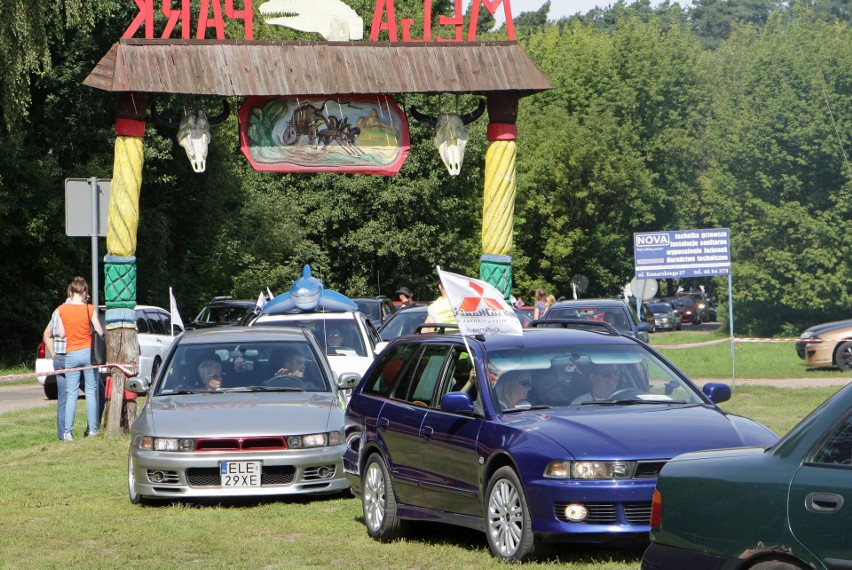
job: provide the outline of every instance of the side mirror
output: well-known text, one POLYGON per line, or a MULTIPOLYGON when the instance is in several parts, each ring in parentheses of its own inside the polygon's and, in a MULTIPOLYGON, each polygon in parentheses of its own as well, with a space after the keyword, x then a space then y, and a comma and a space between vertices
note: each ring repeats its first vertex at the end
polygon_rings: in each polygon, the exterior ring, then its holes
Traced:
POLYGON ((140 395, 146 395, 150 385, 148 378, 134 377, 126 380, 125 386, 126 390, 140 395))
POLYGON ((440 403, 441 409, 447 412, 456 413, 472 413, 474 410, 474 404, 468 393, 462 392, 449 392, 442 397, 440 403))
POLYGON ((339 389, 352 389, 357 386, 361 379, 360 374, 352 372, 346 372, 340 374, 336 380, 336 384, 339 389))
POLYGON ((640 322, 637 326, 637 331, 640 332, 646 332, 650 331, 650 325, 648 322, 642 321, 644 322, 640 322))
POLYGON ((712 382, 704 385, 702 389, 703 393, 715 404, 723 403, 731 399, 732 394, 730 386, 724 383, 712 382))

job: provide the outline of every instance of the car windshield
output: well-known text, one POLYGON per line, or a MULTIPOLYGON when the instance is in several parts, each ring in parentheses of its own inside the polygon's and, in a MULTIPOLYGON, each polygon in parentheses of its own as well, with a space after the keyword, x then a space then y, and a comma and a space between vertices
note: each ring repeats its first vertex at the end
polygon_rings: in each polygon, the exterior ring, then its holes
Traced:
POLYGON ((399 336, 405 335, 413 333, 416 326, 423 323, 427 315, 427 311, 416 309, 404 309, 392 315, 378 331, 380 336, 383 341, 389 341, 399 336))
POLYGON ((268 390, 325 392, 330 390, 328 382, 318 363, 317 356, 309 343, 303 341, 290 341, 194 344, 181 345, 177 347, 153 393, 156 396, 192 393, 254 390, 263 391, 268 390))
POLYGON ((538 348, 528 347, 488 351, 487 368, 493 400, 501 411, 520 410, 532 408, 578 405, 596 405, 600 406, 650 404, 697 404, 706 402, 697 389, 683 379, 663 361, 640 345, 605 345, 589 344, 538 348))
POLYGON ((672 312, 672 306, 666 303, 654 303, 649 305, 650 308, 653 313, 663 313, 672 312))
POLYGON ((321 346, 325 348, 328 355, 333 356, 367 356, 367 351, 355 319, 350 317, 343 319, 339 318, 331 319, 309 318, 289 319, 285 320, 275 319, 265 320, 260 318, 252 326, 281 326, 296 327, 308 330, 314 335, 321 346))
POLYGON ((693 300, 690 298, 680 298, 673 301, 672 300, 672 304, 677 307, 690 307, 694 306, 693 300))
POLYGON ((356 300, 355 302, 361 312, 375 323, 382 323, 382 308, 381 301, 367 300, 356 300))
POLYGON ((244 306, 233 306, 205 307, 196 317, 194 322, 198 323, 221 324, 234 324, 248 311, 244 306))
POLYGON ((546 319, 575 319, 595 321, 605 321, 610 323, 617 329, 621 331, 632 331, 631 322, 627 315, 626 311, 620 307, 604 307, 582 306, 559 307, 555 306, 548 311, 546 319))

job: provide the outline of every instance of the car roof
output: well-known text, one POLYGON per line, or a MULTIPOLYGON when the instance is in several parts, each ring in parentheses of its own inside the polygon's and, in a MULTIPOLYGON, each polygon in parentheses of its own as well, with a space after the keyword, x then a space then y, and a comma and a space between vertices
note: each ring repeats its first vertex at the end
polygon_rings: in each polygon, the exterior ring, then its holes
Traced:
POLYGON ((620 306, 624 307, 628 306, 622 300, 616 299, 605 299, 591 298, 587 299, 567 300, 558 302, 552 305, 551 308, 557 307, 580 306, 589 306, 612 307, 620 306))
MULTIPOLYGON (((535 327, 524 329, 522 335, 499 334, 477 337, 485 346, 487 350, 497 350, 509 348, 517 348, 574 344, 634 345, 636 341, 632 338, 624 335, 592 331, 586 329, 574 328, 535 327)), ((458 333, 447 334, 433 333, 422 333, 397 337, 409 343, 416 339, 433 342, 440 342, 447 339, 462 340, 462 335, 458 333)))
POLYGON ((229 327, 219 327, 191 330, 184 333, 180 339, 180 344, 206 344, 212 342, 251 342, 280 341, 285 340, 292 341, 307 340, 303 329, 295 327, 253 327, 231 326, 229 327))
POLYGON ((217 299, 209 302, 206 306, 255 306, 258 302, 256 300, 236 299, 217 299))
POLYGON ((359 311, 331 312, 307 312, 302 311, 298 312, 276 314, 270 315, 261 313, 253 322, 264 321, 262 322, 282 320, 280 321, 317 320, 349 320, 356 319, 355 313, 359 311))

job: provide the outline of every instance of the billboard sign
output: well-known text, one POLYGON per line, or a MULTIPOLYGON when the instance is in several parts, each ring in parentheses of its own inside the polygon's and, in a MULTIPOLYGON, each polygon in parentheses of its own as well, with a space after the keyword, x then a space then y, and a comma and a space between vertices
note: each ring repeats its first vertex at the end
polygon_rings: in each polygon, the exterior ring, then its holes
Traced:
POLYGON ((730 232, 728 228, 714 229, 634 233, 635 279, 683 278, 730 275, 731 260, 730 247, 730 232))

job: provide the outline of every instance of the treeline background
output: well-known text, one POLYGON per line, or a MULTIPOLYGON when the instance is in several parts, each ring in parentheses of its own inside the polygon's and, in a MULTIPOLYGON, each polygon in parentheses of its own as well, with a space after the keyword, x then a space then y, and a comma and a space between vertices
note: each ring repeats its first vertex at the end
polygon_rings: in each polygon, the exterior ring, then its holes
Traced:
MULTIPOLYGON (((731 229, 736 334, 792 336, 816 322, 851 317, 852 172, 847 158, 852 148, 852 7, 848 1, 697 0, 690 9, 667 3, 625 2, 553 22, 547 19, 549 7, 514 15, 517 39, 556 88, 521 100, 518 122, 517 197, 513 249, 514 294, 530 302, 536 286, 570 297, 572 275, 588 277, 586 296, 613 296, 633 277, 633 232, 726 227, 731 229)), ((236 114, 213 131, 206 174, 194 174, 173 130, 147 125, 137 253, 138 301, 168 307, 168 288, 172 286, 185 321, 215 294, 255 299, 261 291, 284 292, 306 263, 329 287, 353 296, 390 295, 398 286, 409 286, 421 300, 435 298, 436 267, 477 276, 479 264, 486 117, 473 124, 461 176, 449 177, 432 143, 433 132, 411 120, 411 153, 398 176, 262 174, 252 170, 239 149, 236 114)), ((83 80, 131 22, 138 9, 132 0, 0 1, 0 304, 0 363, 29 361, 51 312, 74 274, 90 278, 90 240, 65 236, 64 178, 112 177, 116 95, 82 86, 83 80)), ((428 113, 468 111, 476 106, 475 96, 407 96, 396 98, 406 110, 413 105, 428 113)), ((185 105, 219 113, 220 99, 168 96, 157 99, 162 112, 178 115, 185 105)), ((724 302, 727 298, 727 278, 661 283, 662 293, 702 285, 724 302)), ((261 23, 255 3, 255 39, 321 39, 261 23)), ((397 16, 422 20, 422 0, 395 0, 397 16)), ((368 34, 375 0, 347 0, 364 19, 368 34)), ((483 19, 478 40, 505 39, 505 32, 483 19)), ((452 0, 433 0, 434 15, 452 13, 452 0)), ((242 38, 242 29, 229 22, 228 38, 242 38)))

